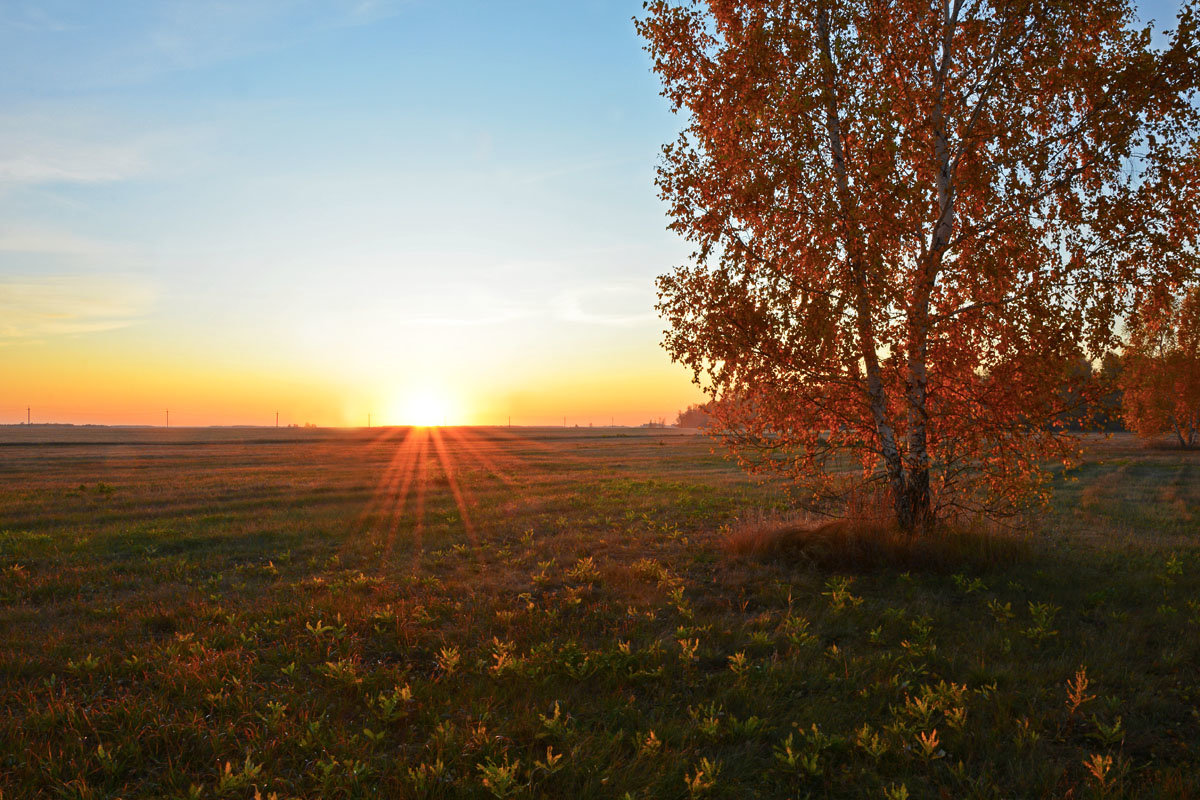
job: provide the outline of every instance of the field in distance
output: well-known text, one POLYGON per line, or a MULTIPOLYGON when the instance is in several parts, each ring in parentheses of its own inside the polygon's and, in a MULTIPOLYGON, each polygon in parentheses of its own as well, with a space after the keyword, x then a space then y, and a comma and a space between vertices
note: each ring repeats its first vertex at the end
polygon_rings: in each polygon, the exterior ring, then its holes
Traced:
POLYGON ((1059 479, 1055 503, 1030 539, 961 534, 887 558, 826 542, 765 557, 731 553, 727 544, 788 512, 780 487, 753 482, 716 454, 703 436, 667 429, 123 429, 11 425, 0 436, 0 797, 802 797, 1196 797, 1200 787, 1200 454, 1148 449, 1126 436, 1089 439, 1086 463, 1059 479))

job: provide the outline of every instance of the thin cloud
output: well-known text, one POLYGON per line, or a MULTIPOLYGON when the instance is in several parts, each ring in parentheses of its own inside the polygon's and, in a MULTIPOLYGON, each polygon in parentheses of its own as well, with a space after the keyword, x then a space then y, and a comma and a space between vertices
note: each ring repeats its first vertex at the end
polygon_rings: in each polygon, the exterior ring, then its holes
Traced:
POLYGON ((13 3, 0 9, 0 30, 6 29, 20 31, 24 33, 34 32, 38 33, 45 32, 55 33, 71 30, 72 26, 48 12, 37 3, 25 2, 23 3, 13 3))
POLYGON ((561 178, 594 172, 611 170, 640 163, 638 159, 628 158, 617 158, 599 157, 601 158, 584 159, 574 162, 527 173, 513 182, 517 185, 529 185, 553 181, 561 178))
POLYGON ((478 327, 502 324, 530 317, 532 313, 527 309, 513 304, 510 299, 496 292, 484 288, 457 284, 451 284, 438 287, 427 287, 407 297, 395 322, 402 327, 478 327))
POLYGON ((93 276, 55 276, 51 277, 18 277, 0 278, 0 344, 5 344, 112 330, 129 326, 138 322, 150 307, 154 296, 148 286, 128 278, 93 276))
POLYGON ((69 232, 36 226, 0 226, 0 253, 78 256, 89 257, 107 257, 126 254, 126 249, 116 244, 80 236, 69 232))
POLYGON ((648 306, 645 287, 632 285, 608 285, 574 288, 561 292, 555 299, 553 305, 556 317, 566 321, 587 324, 620 327, 630 327, 654 321, 657 316, 651 311, 636 310, 648 306))
POLYGON ((155 130, 135 130, 128 124, 104 115, 68 110, 50 104, 16 113, 0 114, 0 186, 33 186, 51 184, 99 184, 125 181, 180 169, 179 164, 192 162, 199 145, 212 134, 206 129, 181 127, 155 130))
POLYGON ((476 316, 412 316, 398 320, 398 325, 405 327, 479 327, 502 324, 526 318, 530 316, 528 312, 515 309, 476 316))
POLYGON ((282 49, 297 48, 328 31, 372 24, 400 14, 412 0, 160 0, 131 4, 109 3, 65 3, 47 13, 31 0, 0 4, 0 35, 42 37, 48 47, 59 49, 58 57, 24 65, 22 81, 50 85, 72 91, 142 84, 168 73, 202 69, 282 49))
POLYGON ((149 143, 147 136, 127 137, 116 131, 97 129, 101 121, 59 117, 53 114, 32 113, 0 115, 0 184, 99 183, 118 181, 132 177, 146 171, 148 162, 146 151, 149 143))
MULTIPOLYGON (((149 67, 156 65, 167 70, 201 68, 255 54, 299 45, 323 31, 371 24, 399 14, 407 2, 403 0, 316 0, 312 2, 297 2, 293 0, 265 0, 233 2, 226 0, 177 0, 161 7, 157 18, 147 33, 144 44, 148 45, 149 67)), ((130 46, 137 48, 136 40, 130 46)))
POLYGON ((69 183, 97 183, 118 181, 136 175, 144 169, 144 163, 134 149, 119 146, 111 147, 82 143, 42 142, 31 146, 31 150, 0 158, 0 183, 18 184, 69 183))
POLYGON ((340 5, 348 6, 343 24, 352 25, 368 24, 400 14, 402 8, 409 4, 408 0, 357 0, 350 2, 344 2, 340 5))

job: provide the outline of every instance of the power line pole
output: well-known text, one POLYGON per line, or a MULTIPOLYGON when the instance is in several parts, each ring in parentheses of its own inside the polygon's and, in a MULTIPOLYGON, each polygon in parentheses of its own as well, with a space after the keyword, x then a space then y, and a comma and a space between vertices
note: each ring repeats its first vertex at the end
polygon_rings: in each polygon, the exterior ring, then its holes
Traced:
POLYGON ((28 425, 31 424, 31 408, 27 406, 27 420, 26 424, 28 425))
POLYGON ((277 410, 275 413, 275 427, 278 428, 279 426, 279 413, 277 410))
POLYGON ((165 426, 163 427, 169 427, 169 409, 165 410, 165 426))
POLYGON ((371 414, 372 413, 368 412, 367 417, 368 417, 367 422, 367 427, 370 428, 371 426, 371 414))
POLYGON ((509 415, 508 418, 508 427, 510 427, 511 429, 512 424, 511 419, 511 415, 509 415))

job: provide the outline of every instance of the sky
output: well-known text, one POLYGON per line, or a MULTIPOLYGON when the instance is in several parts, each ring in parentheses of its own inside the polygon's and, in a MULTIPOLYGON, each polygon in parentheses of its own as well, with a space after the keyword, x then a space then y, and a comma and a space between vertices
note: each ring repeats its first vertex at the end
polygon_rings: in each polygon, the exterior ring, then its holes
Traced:
MULTIPOLYGON (((639 0, 36 0, 0 0, 0 423, 33 422, 164 424, 181 425, 264 424, 352 425, 445 422, 452 424, 638 424, 674 414, 703 396, 660 347, 664 323, 654 315, 654 277, 686 261, 689 248, 672 235, 652 181, 659 148, 678 131, 632 26, 639 0)), ((1138 3, 1142 17, 1170 28, 1178 1, 1138 3)))

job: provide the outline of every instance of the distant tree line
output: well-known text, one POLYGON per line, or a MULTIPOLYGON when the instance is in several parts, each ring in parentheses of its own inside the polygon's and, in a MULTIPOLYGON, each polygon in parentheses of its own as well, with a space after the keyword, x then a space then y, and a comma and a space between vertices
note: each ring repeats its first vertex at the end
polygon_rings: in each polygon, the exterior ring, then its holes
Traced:
POLYGON ((1122 409, 1123 393, 1120 382, 1123 369, 1123 358, 1119 352, 1107 352, 1098 365, 1081 356, 1068 365, 1060 390, 1060 406, 1063 410, 1056 424, 1070 431, 1094 431, 1118 432, 1127 430, 1122 409))

